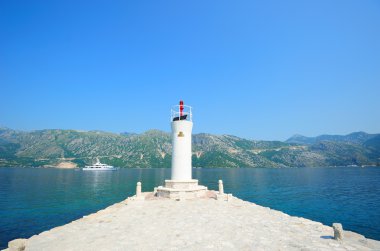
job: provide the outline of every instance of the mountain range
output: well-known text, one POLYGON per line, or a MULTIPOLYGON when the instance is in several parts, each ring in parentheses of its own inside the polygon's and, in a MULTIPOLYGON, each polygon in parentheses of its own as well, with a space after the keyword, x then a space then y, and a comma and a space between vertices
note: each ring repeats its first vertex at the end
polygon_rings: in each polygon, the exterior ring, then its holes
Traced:
MULTIPOLYGON (((120 167, 133 168, 142 168, 171 167, 171 138, 170 133, 157 130, 150 130, 140 134, 130 133, 122 133, 118 134, 100 131, 86 131, 51 129, 32 131, 20 131, 7 128, 0 128, 0 166, 67 167, 83 166, 94 162, 97 157, 105 163, 120 167)), ((323 135, 316 137, 307 137, 300 135, 296 135, 285 141, 261 141, 245 139, 230 135, 215 135, 203 133, 193 135, 192 142, 193 156, 192 161, 194 167, 223 167, 227 168, 248 167, 266 167, 270 168, 295 167, 342 166, 353 165, 379 165, 380 157, 380 134, 368 134, 364 132, 357 132, 346 135, 323 135)))

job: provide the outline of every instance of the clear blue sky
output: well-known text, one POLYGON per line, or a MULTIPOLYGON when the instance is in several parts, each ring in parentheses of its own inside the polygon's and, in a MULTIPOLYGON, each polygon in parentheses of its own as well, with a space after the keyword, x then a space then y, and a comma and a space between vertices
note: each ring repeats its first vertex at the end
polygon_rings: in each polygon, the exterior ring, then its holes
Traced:
POLYGON ((380 1, 319 0, 315 1, 70 1, 34 1, 2 0, 0 4, 0 125, 16 129, 29 130, 51 128, 139 132, 154 128, 169 131, 169 108, 181 99, 194 107, 194 132, 235 135, 252 139, 285 139, 296 133, 311 136, 322 134, 345 134, 355 131, 380 132, 380 1))

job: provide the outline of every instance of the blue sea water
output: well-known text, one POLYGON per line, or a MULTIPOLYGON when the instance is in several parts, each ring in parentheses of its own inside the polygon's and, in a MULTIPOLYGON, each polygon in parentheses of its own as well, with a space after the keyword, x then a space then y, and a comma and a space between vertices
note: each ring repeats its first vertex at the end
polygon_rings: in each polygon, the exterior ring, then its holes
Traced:
MULTIPOLYGON (((223 179, 225 191, 245 200, 285 212, 291 215, 303 217, 330 225, 334 222, 341 222, 345 229, 357 232, 370 238, 380 240, 380 168, 371 168, 344 167, 336 168, 265 169, 193 169, 193 176, 210 189, 217 189, 219 179, 223 179)), ((8 241, 17 238, 26 238, 54 227, 68 223, 85 215, 95 212, 134 194, 137 181, 142 181, 143 191, 152 191, 155 186, 162 185, 164 180, 170 177, 170 169, 122 169, 111 172, 89 172, 78 170, 26 168, 0 168, 0 248, 5 248, 8 241)))

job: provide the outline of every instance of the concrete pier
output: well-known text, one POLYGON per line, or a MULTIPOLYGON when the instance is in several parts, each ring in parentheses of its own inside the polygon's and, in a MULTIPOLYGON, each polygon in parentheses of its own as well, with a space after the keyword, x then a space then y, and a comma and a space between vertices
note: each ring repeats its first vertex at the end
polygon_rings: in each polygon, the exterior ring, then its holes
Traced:
MULTIPOLYGON (((22 241, 22 245, 25 250, 66 250, 210 250, 330 250, 334 251, 349 250, 380 250, 380 242, 368 239, 361 235, 344 230, 344 239, 339 241, 334 239, 334 231, 332 227, 300 217, 292 217, 284 213, 241 200, 230 195, 228 200, 216 200, 220 192, 207 190, 203 197, 180 201, 156 196, 151 192, 139 194, 144 200, 135 200, 136 196, 127 199, 98 212, 72 222, 66 225, 54 228, 22 241)), ((12 242, 13 247, 18 243, 12 242)))

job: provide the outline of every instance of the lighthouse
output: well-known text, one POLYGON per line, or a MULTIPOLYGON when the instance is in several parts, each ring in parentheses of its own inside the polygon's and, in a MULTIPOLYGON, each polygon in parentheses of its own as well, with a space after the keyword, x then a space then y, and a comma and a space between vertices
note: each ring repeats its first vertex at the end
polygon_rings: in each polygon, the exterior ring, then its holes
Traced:
POLYGON ((158 187, 156 191, 156 196, 161 197, 165 197, 173 199, 184 199, 200 197, 204 196, 207 190, 205 186, 198 185, 198 180, 192 178, 192 138, 193 118, 192 107, 187 105, 181 100, 178 105, 173 106, 171 110, 170 123, 171 127, 172 147, 171 178, 170 180, 165 180, 165 186, 158 187))
POLYGON ((176 181, 188 181, 192 179, 192 141, 191 143, 193 125, 192 118, 192 108, 189 106, 185 106, 183 101, 181 100, 178 106, 175 106, 171 111, 171 125, 172 147, 172 159, 171 180, 176 181))

